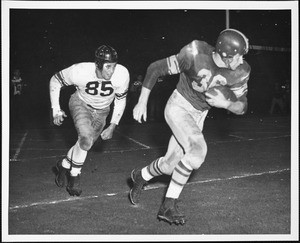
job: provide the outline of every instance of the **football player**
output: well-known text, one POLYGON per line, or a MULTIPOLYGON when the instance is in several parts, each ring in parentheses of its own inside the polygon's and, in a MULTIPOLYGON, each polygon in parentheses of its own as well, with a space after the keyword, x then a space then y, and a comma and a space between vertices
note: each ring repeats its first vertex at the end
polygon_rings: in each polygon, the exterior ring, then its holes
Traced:
POLYGON ((11 81, 12 81, 13 87, 13 94, 14 96, 19 95, 23 94, 22 93, 22 89, 24 84, 23 85, 23 81, 20 74, 20 70, 19 69, 15 69, 13 73, 13 77, 11 81))
POLYGON ((133 111, 134 119, 140 123, 147 120, 147 104, 150 92, 159 76, 180 74, 176 88, 170 97, 165 108, 165 118, 173 133, 169 141, 166 154, 162 157, 156 159, 147 166, 141 169, 134 169, 131 173, 131 178, 134 186, 130 189, 129 197, 132 204, 138 204, 143 186, 154 177, 164 174, 172 176, 163 202, 158 212, 157 219, 177 224, 184 224, 186 219, 183 213, 179 211, 177 203, 179 197, 193 170, 197 170, 205 160, 207 152, 207 145, 202 132, 205 119, 209 109, 213 106, 226 109, 236 114, 241 115, 245 113, 247 108, 247 84, 250 72, 250 67, 243 57, 248 52, 249 46, 248 40, 244 34, 234 29, 226 29, 219 34, 215 47, 210 45, 203 41, 195 40, 182 48, 178 54, 156 61, 149 65, 138 102, 133 111), (234 101, 227 100, 221 90, 216 90, 217 94, 205 93, 208 89, 221 85, 230 88, 238 99, 234 101))
POLYGON ((60 126, 66 116, 65 112, 61 110, 59 100, 61 88, 71 85, 75 86, 77 90, 72 95, 69 101, 69 107, 78 135, 78 140, 63 159, 57 162, 58 173, 55 179, 57 186, 61 187, 65 186, 66 176, 69 172, 69 180, 66 188, 70 195, 75 196, 79 196, 82 192, 80 184, 80 174, 88 152, 100 135, 103 140, 110 139, 124 112, 129 82, 129 74, 128 69, 118 63, 118 56, 115 49, 107 45, 102 45, 95 51, 95 62, 86 62, 75 64, 55 74, 50 81, 50 93, 51 105, 53 113, 53 121, 55 125, 60 126), (110 105, 114 100, 114 107, 109 126, 104 130, 106 123, 106 119, 110 111, 110 105))
POLYGON ((28 85, 24 81, 21 76, 21 72, 18 68, 13 71, 13 76, 11 79, 11 91, 10 89, 11 95, 11 100, 10 105, 11 105, 10 109, 11 119, 11 124, 12 126, 22 128, 26 122, 26 116, 23 114, 27 114, 26 110, 28 101, 25 96, 25 87, 28 85))

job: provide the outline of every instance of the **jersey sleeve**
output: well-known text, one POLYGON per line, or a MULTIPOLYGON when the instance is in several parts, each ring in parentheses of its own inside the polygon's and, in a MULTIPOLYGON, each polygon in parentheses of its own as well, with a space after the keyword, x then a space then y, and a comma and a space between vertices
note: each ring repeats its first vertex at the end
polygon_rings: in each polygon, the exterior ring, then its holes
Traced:
POLYGON ((143 87, 147 88, 151 90, 153 90, 152 89, 156 83, 158 78, 161 76, 169 75, 170 74, 168 71, 168 58, 164 58, 164 59, 159 60, 152 63, 148 66, 144 81, 143 82, 143 87))
POLYGON ((61 87, 65 86, 74 85, 73 78, 74 77, 76 77, 76 73, 77 71, 76 66, 77 68, 79 64, 75 64, 54 74, 54 78, 59 82, 61 87))
POLYGON ((191 66, 193 61, 193 57, 196 52, 197 54, 197 49, 193 49, 196 48, 195 42, 190 43, 192 44, 187 45, 181 49, 179 53, 175 55, 170 56, 166 58, 167 64, 167 74, 170 75, 178 74, 184 71, 189 69, 191 66))
POLYGON ((122 75, 122 77, 121 77, 124 81, 123 80, 122 85, 116 88, 115 92, 114 107, 111 120, 111 123, 117 124, 118 125, 121 118, 122 118, 126 105, 126 98, 127 96, 130 79, 129 73, 127 69, 126 69, 122 75))
POLYGON ((250 73, 251 69, 249 65, 248 64, 244 65, 247 68, 243 69, 239 76, 237 82, 230 87, 230 88, 234 93, 239 101, 243 103, 245 105, 241 114, 245 114, 248 109, 248 102, 247 98, 248 88, 248 81, 250 77, 250 73))
POLYGON ((58 112, 59 110, 60 112, 60 103, 59 105, 60 92, 61 88, 65 87, 66 86, 73 85, 72 79, 76 64, 71 66, 56 73, 51 77, 49 87, 50 91, 50 95, 51 107, 53 110, 53 114, 58 112))
POLYGON ((251 68, 250 67, 248 64, 246 64, 244 69, 242 69, 240 76, 235 84, 233 84, 230 88, 234 93, 239 100, 247 99, 246 98, 246 96, 248 92, 248 81, 250 77, 251 68))
POLYGON ((189 44, 185 46, 181 49, 179 53, 157 61, 153 63, 148 67, 146 75, 143 84, 143 86, 151 90, 159 77, 169 75, 173 75, 178 74, 187 70, 192 66, 194 59, 195 55, 198 54, 198 41, 194 41, 189 44))

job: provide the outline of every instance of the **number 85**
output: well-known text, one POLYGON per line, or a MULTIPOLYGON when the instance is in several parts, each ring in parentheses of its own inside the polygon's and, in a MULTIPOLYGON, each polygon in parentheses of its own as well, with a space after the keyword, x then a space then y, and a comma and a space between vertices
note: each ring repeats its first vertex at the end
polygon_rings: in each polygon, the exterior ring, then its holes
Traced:
MULTIPOLYGON (((112 86, 111 81, 102 81, 101 83, 100 92, 100 96, 108 96, 112 94, 114 90, 113 90, 112 86)), ((92 82, 88 82, 86 85, 86 87, 85 92, 91 95, 98 95, 99 82, 98 81, 94 81, 92 82)))

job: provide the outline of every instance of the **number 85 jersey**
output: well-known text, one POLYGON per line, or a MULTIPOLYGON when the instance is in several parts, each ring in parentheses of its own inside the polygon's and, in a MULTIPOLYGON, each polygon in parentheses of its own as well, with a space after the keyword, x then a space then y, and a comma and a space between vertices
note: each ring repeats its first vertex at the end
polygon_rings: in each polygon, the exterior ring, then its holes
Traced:
MULTIPOLYGON (((108 107, 112 103, 114 99, 120 100, 125 99, 128 91, 129 79, 129 73, 127 69, 123 66, 119 64, 116 65, 114 72, 110 80, 99 79, 96 74, 96 67, 95 63, 91 62, 85 62, 81 63, 75 64, 55 74, 54 77, 60 84, 60 87, 72 85, 76 87, 79 97, 85 102, 91 106, 96 109, 102 109, 108 107)), ((52 100, 52 107, 58 106, 57 104, 53 104, 59 100, 52 100)))

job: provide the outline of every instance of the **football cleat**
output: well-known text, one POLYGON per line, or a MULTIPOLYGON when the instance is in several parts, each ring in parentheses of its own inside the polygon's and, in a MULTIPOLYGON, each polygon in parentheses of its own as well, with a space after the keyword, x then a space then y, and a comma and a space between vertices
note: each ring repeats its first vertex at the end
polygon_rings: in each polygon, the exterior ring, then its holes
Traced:
POLYGON ((70 170, 68 169, 67 169, 62 166, 62 161, 64 160, 60 160, 58 161, 57 161, 56 165, 57 173, 55 178, 55 182, 58 187, 64 187, 65 185, 65 184, 67 173, 70 170))
POLYGON ((80 186, 80 174, 79 174, 76 176, 75 177, 70 175, 69 181, 66 190, 67 188, 67 190, 71 196, 80 196, 82 192, 82 190, 80 186))
POLYGON ((177 199, 169 198, 165 198, 165 199, 159 210, 157 217, 159 220, 160 221, 162 220, 170 224, 170 225, 174 223, 174 224, 179 225, 184 225, 186 222, 185 216, 180 212, 179 212, 177 203, 178 201, 177 199))
POLYGON ((141 170, 135 169, 131 172, 131 178, 133 182, 133 186, 129 193, 129 197, 132 204, 135 205, 138 203, 140 198, 141 192, 143 190, 143 186, 147 183, 147 181, 143 179, 141 174, 141 170))

